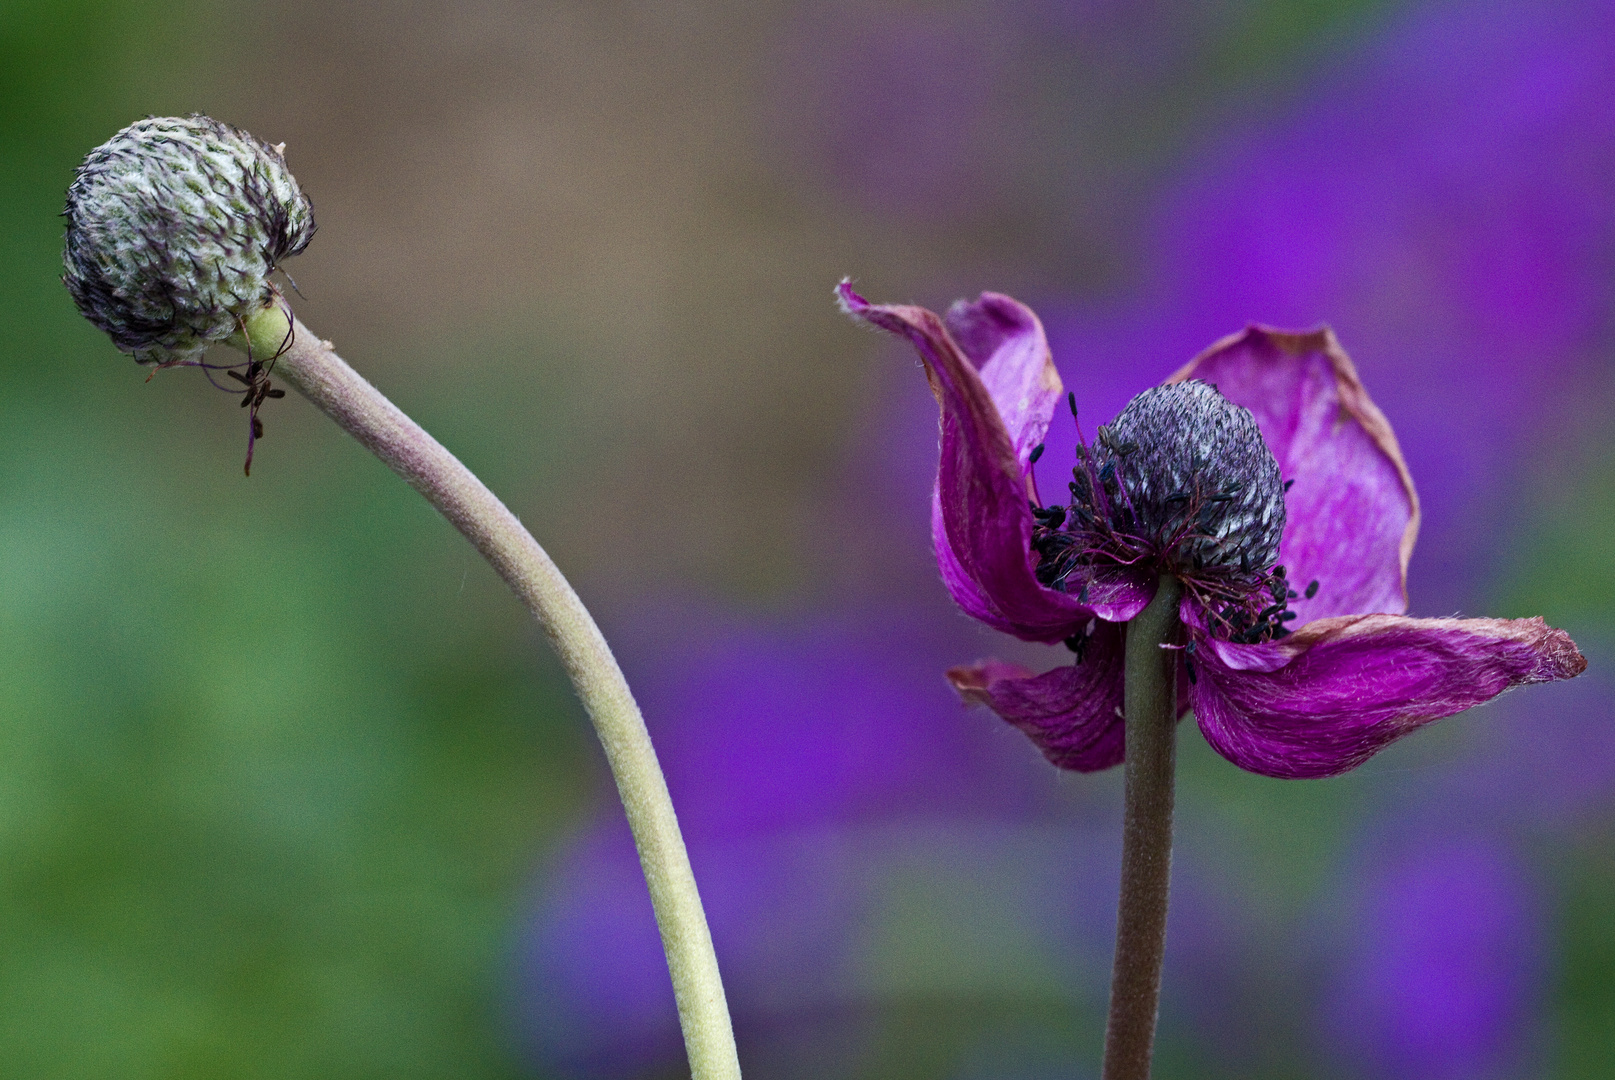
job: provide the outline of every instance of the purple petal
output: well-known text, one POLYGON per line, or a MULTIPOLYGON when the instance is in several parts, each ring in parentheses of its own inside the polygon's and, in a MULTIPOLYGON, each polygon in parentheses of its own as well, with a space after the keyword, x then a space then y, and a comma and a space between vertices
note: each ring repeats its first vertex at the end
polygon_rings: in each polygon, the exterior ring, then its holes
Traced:
POLYGON ((1124 726, 1120 711, 1123 701, 1123 631, 1118 624, 1100 622, 1089 641, 1082 662, 1035 675, 1018 665, 992 660, 973 667, 958 667, 947 672, 950 681, 966 701, 987 705, 1002 718, 1028 735, 1049 761, 1059 767, 1084 772, 1107 769, 1121 762, 1124 756, 1124 726))
POLYGON ((909 340, 920 354, 940 410, 941 447, 934 514, 938 563, 951 594, 966 611, 989 625, 1027 640, 1055 642, 1070 636, 1096 616, 1109 621, 1129 620, 1148 603, 1154 584, 1121 576, 1090 592, 1089 604, 1038 583, 1030 545, 1033 523, 1028 501, 1037 495, 1031 479, 1030 452, 1041 443, 1062 388, 1037 317, 1025 306, 998 294, 984 294, 976 303, 954 305, 947 325, 928 309, 904 305, 871 305, 843 282, 837 294, 846 312, 909 340), (966 344, 957 341, 948 326, 956 328, 966 344))
POLYGON ((1541 619, 1420 619, 1381 614, 1315 620, 1284 640, 1242 649, 1266 654, 1272 670, 1230 667, 1217 648, 1201 648, 1194 659, 1199 677, 1190 690, 1191 704, 1208 742, 1234 764, 1258 774, 1286 778, 1325 777, 1351 770, 1396 739, 1429 722, 1487 701, 1511 686, 1570 678, 1584 671, 1587 662, 1565 632, 1548 627, 1541 619))
POLYGON ((953 600, 970 616, 1000 631, 1013 634, 1014 628, 984 592, 960 561, 948 539, 941 497, 938 488, 934 485, 932 503, 932 539, 940 575, 953 600))
POLYGON ((1018 464, 1031 477, 1030 453, 1043 442, 1054 411, 1062 395, 1062 383, 1054 366, 1041 323, 1029 308, 1001 294, 983 293, 974 305, 961 300, 951 306, 944 320, 948 333, 975 368, 1009 435, 1018 464))
POLYGON ((1286 496, 1287 523, 1279 555, 1298 591, 1318 581, 1316 596, 1297 598, 1292 605, 1303 621, 1357 613, 1403 613, 1407 608, 1406 571, 1420 523, 1419 501, 1390 424, 1365 391, 1351 362, 1329 329, 1292 333, 1254 325, 1215 344, 1167 380, 1200 379, 1213 383, 1230 400, 1251 410, 1291 489, 1286 496))

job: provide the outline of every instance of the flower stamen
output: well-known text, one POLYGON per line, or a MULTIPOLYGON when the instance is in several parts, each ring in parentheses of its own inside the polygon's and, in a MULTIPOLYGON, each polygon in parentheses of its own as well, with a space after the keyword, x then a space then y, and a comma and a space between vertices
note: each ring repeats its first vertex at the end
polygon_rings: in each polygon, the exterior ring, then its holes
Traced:
MULTIPOLYGON (((1092 447, 1079 435, 1068 506, 1032 506, 1034 525, 1031 547, 1039 558, 1035 573, 1044 586, 1069 592, 1073 581, 1081 581, 1081 596, 1104 567, 1134 567, 1177 576, 1211 616, 1214 631, 1232 640, 1267 640, 1287 634, 1289 587, 1282 567, 1273 565, 1284 520, 1283 489, 1277 466, 1249 412, 1228 402, 1210 384, 1192 381, 1152 389, 1136 397, 1112 424, 1099 426, 1092 447)), ((1073 394, 1067 398, 1076 417, 1073 394)))

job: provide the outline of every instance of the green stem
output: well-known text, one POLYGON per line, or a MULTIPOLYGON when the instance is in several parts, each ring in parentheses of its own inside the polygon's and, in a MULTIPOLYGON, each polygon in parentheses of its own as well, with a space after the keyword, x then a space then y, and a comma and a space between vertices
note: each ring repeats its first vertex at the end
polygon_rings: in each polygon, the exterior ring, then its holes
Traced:
POLYGON ((1169 895, 1177 712, 1177 650, 1168 648, 1178 635, 1181 586, 1175 577, 1162 575, 1153 601, 1127 627, 1125 653, 1125 814, 1118 924, 1102 1080, 1148 1080, 1157 1017, 1169 895))
POLYGON ((669 966, 693 1080, 738 1080, 740 1072, 734 1037, 711 937, 670 796, 640 711, 605 639, 569 583, 521 523, 483 483, 428 433, 396 407, 296 318, 290 344, 286 345, 288 312, 272 306, 246 322, 254 356, 270 357, 283 347, 274 370, 415 488, 470 540, 532 612, 560 657, 599 736, 633 832, 669 966))

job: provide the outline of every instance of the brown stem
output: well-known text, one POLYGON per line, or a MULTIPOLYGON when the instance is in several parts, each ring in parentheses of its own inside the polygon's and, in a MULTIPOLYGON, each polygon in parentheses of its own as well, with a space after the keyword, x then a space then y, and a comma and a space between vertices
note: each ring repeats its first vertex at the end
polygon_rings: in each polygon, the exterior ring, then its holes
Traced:
POLYGON ((1177 650, 1161 647, 1175 643, 1181 586, 1174 576, 1163 575, 1151 604, 1127 626, 1125 653, 1125 815, 1117 939, 1101 1080, 1148 1080, 1158 1008, 1169 896, 1177 711, 1177 650))

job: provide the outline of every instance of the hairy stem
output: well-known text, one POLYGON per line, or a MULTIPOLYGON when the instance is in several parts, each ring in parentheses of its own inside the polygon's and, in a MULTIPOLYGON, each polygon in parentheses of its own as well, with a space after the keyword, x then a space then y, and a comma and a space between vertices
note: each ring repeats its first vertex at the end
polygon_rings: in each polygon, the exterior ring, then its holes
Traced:
POLYGON ((288 314, 273 306, 247 322, 253 355, 268 357, 282 349, 274 370, 428 499, 482 554, 532 612, 558 654, 598 734, 617 785, 638 850, 668 962, 693 1080, 739 1080, 740 1070, 729 1013, 710 934, 670 796, 641 713, 605 639, 573 589, 543 549, 498 498, 441 444, 388 400, 297 319, 289 345, 285 345, 288 314))
POLYGON ((1177 712, 1177 651, 1161 646, 1173 644, 1178 632, 1181 586, 1175 577, 1162 575, 1153 602, 1127 626, 1125 653, 1125 813, 1117 939, 1101 1080, 1148 1080, 1157 1017, 1169 895, 1177 712))

